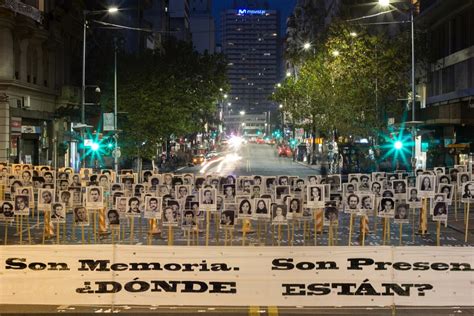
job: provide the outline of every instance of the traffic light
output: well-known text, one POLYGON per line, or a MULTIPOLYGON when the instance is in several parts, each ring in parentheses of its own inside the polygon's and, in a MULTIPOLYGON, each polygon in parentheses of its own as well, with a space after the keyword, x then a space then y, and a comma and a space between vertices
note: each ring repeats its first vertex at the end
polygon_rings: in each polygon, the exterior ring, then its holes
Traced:
POLYGON ((296 145, 297 143, 297 140, 295 139, 291 139, 290 141, 290 145, 293 149, 296 145))
POLYGON ((402 141, 398 140, 394 142, 394 148, 397 150, 401 150, 403 147, 404 146, 402 141))
POLYGON ((91 145, 91 150, 94 151, 98 151, 100 149, 100 145, 96 142, 93 142, 91 145))

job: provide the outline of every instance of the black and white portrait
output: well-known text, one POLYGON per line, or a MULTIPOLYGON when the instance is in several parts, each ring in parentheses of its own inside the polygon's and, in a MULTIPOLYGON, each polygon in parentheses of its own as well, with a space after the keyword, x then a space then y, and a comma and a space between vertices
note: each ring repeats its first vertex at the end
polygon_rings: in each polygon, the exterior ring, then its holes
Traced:
POLYGON ((380 199, 380 205, 378 211, 378 216, 380 217, 384 217, 393 218, 395 214, 395 199, 391 197, 385 197, 380 199))
POLYGON ((257 198, 255 199, 254 200, 254 214, 255 218, 264 218, 269 219, 271 215, 270 210, 271 199, 257 198))
POLYGON ((25 216, 29 215, 30 210, 29 205, 29 195, 15 195, 14 199, 15 203, 14 215, 18 215, 25 216))
POLYGON ((324 185, 320 184, 321 185, 308 185, 307 188, 307 196, 306 194, 308 208, 309 207, 324 207, 325 195, 325 189, 324 185))
POLYGON ((173 226, 178 226, 178 210, 177 210, 171 206, 166 206, 163 210, 163 217, 162 222, 163 226, 168 226, 166 227, 173 226))
POLYGON ((408 203, 397 203, 395 210, 394 221, 394 223, 402 224, 405 223, 409 223, 409 211, 410 207, 408 203))
POLYGON ((443 221, 443 222, 447 220, 448 212, 448 206, 446 202, 439 201, 433 203, 432 219, 435 221, 443 221))
POLYGON ((161 197, 150 196, 146 196, 145 199, 145 203, 144 218, 151 219, 160 219, 161 217, 161 210, 162 202, 161 197))
POLYGON ((127 208, 126 215, 129 217, 140 217, 141 213, 141 201, 139 197, 134 196, 132 197, 127 198, 127 208))
POLYGON ((88 212, 86 208, 82 206, 78 206, 80 207, 76 207, 73 209, 74 217, 74 223, 79 226, 85 226, 89 225, 89 216, 88 212))
POLYGON ((240 218, 248 218, 246 219, 252 218, 253 214, 252 200, 248 197, 250 196, 237 196, 236 201, 238 208, 237 217, 240 218))
POLYGON ((99 186, 90 186, 86 188, 86 207, 90 209, 98 209, 102 208, 104 204, 103 195, 103 188, 99 186))
POLYGON ((52 209, 50 214, 50 218, 52 223, 65 223, 66 221, 66 208, 64 204, 59 202, 54 202, 51 207, 52 209))
POLYGON ((118 210, 114 209, 109 209, 107 212, 107 222, 109 226, 116 226, 120 225, 120 216, 118 210))
POLYGON ((273 204, 272 207, 272 224, 276 225, 287 224, 287 206, 283 204, 273 204))
POLYGON ((42 188, 38 189, 38 209, 42 210, 47 211, 51 210, 51 204, 53 203, 54 197, 54 190, 52 189, 47 189, 42 188))
POLYGON ((182 220, 181 225, 183 229, 190 229, 196 227, 198 222, 197 223, 196 215, 194 211, 189 209, 186 209, 182 211, 182 217, 181 215, 182 220))

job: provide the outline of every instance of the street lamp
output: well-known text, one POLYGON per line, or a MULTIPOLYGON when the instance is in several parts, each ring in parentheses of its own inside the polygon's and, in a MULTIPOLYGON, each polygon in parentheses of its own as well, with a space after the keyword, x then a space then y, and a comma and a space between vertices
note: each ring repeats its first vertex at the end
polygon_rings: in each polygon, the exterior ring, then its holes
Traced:
POLYGON ((332 53, 333 56, 336 57, 340 55, 340 52, 338 50, 334 50, 332 53))
MULTIPOLYGON (((414 36, 415 38, 414 29, 414 8, 413 4, 410 4, 410 13, 411 35, 411 89, 412 91, 411 96, 412 114, 412 118, 411 122, 405 122, 408 126, 412 125, 412 136, 413 140, 412 151, 412 168, 414 172, 416 165, 416 158, 415 156, 416 144, 415 140, 416 136, 416 126, 423 122, 415 122, 415 104, 416 98, 415 75, 415 45, 414 36)), ((383 7, 390 7, 390 0, 378 0, 379 5, 383 7)))
MULTIPOLYGON (((107 12, 111 14, 118 12, 118 7, 110 7, 109 9, 105 10, 92 11, 84 10, 83 13, 83 40, 82 73, 82 78, 81 101, 81 124, 86 126, 85 113, 85 94, 86 84, 85 80, 86 70, 86 53, 87 39, 86 35, 87 29, 87 17, 91 15, 107 12)), ((81 165, 85 167, 85 159, 84 155, 85 151, 83 146, 82 151, 82 156, 81 165)), ((81 139, 84 139, 84 131, 85 130, 81 129, 81 139)))
POLYGON ((303 49, 305 50, 309 50, 311 47, 311 43, 309 42, 305 42, 303 45, 303 49))
POLYGON ((291 76, 291 72, 289 71, 286 72, 286 77, 290 77, 291 76))

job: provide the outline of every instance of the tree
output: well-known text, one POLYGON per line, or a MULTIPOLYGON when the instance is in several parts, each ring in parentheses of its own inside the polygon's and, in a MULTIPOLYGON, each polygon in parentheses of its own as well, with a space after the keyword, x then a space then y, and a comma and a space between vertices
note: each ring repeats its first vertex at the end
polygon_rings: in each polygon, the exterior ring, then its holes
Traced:
POLYGON ((150 158, 156 153, 156 145, 168 140, 171 135, 179 136, 203 131, 205 124, 215 123, 214 115, 216 110, 217 100, 220 94, 219 88, 225 86, 226 63, 222 55, 201 55, 194 51, 190 45, 182 42, 170 41, 166 45, 163 51, 148 51, 141 55, 124 56, 120 58, 118 89, 118 103, 120 110, 126 112, 126 116, 120 117, 121 139, 124 156, 150 158))

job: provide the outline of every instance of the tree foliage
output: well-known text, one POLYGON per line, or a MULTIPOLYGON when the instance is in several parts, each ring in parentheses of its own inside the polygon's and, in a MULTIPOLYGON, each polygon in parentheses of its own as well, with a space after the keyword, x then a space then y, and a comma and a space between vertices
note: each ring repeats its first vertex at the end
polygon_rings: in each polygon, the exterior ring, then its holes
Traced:
POLYGON ((396 37, 392 37, 381 34, 371 34, 361 27, 355 30, 353 25, 349 25, 344 22, 335 22, 330 27, 324 39, 314 48, 313 52, 299 67, 297 76, 287 78, 280 88, 272 95, 274 100, 285 105, 283 110, 289 113, 296 118, 309 118, 305 122, 315 126, 320 131, 328 133, 336 130, 339 135, 352 136, 370 136, 375 134, 383 125, 387 116, 399 114, 403 109, 399 100, 406 97, 409 90, 410 48, 409 43, 403 33, 396 37))
POLYGON ((136 156, 139 151, 141 157, 152 157, 156 151, 156 145, 166 140, 172 135, 179 136, 204 131, 205 124, 214 124, 217 101, 221 93, 219 89, 225 86, 226 63, 222 55, 201 55, 194 51, 191 46, 184 42, 168 42, 163 51, 149 51, 138 56, 134 55, 121 57, 118 86, 118 107, 127 114, 120 118, 119 126, 123 131, 120 139, 126 155, 136 156))

